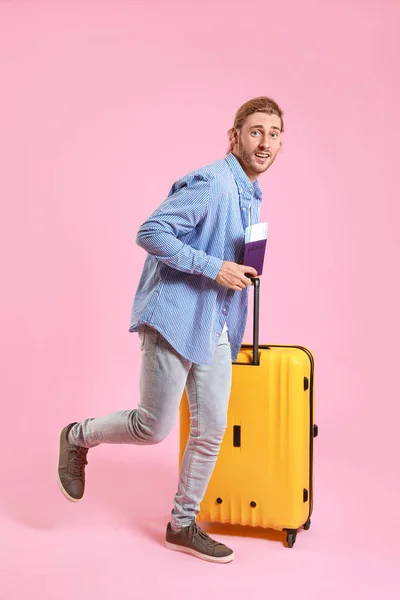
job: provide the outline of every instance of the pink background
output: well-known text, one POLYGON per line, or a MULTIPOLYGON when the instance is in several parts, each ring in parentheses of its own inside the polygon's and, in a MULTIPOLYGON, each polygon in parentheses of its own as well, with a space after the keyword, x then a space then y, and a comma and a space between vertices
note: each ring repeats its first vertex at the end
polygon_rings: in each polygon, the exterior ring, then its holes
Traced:
POLYGON ((400 331, 398 145, 400 131, 399 90, 399 3, 394 1, 300 2, 157 1, 2 2, 0 6, 0 166, 2 291, 1 298, 1 496, 0 599, 35 598, 57 600, 127 597, 227 597, 332 599, 337 597, 394 599, 400 596, 398 575, 399 479, 398 420, 400 416, 397 378, 400 331), (131 304, 145 255, 133 242, 139 225, 165 197, 176 177, 224 156, 233 115, 242 102, 262 93, 273 96, 285 110, 286 131, 283 151, 271 170, 259 180, 265 196, 261 218, 270 224, 269 244, 262 284, 261 342, 306 344, 315 352, 317 413, 320 435, 316 442, 315 507, 311 531, 301 533, 293 550, 284 549, 280 535, 217 527, 209 529, 235 548, 237 560, 224 568, 164 550, 163 540, 177 478, 177 427, 164 445, 150 448, 103 446, 89 453, 87 494, 81 505, 68 504, 54 482, 59 428, 71 421, 137 405, 140 360, 137 336, 128 333, 131 304))

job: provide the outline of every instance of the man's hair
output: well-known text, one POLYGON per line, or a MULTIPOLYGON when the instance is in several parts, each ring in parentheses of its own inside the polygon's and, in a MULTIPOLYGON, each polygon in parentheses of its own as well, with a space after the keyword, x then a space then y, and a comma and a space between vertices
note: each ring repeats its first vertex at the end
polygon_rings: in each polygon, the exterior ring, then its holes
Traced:
POLYGON ((242 128, 247 118, 251 115, 257 112, 263 112, 271 115, 273 114, 278 116, 281 121, 281 130, 284 131, 283 115, 283 111, 273 99, 265 96, 261 96, 248 101, 240 107, 235 116, 234 123, 234 127, 228 130, 228 133, 230 144, 227 154, 233 150, 233 130, 242 128))

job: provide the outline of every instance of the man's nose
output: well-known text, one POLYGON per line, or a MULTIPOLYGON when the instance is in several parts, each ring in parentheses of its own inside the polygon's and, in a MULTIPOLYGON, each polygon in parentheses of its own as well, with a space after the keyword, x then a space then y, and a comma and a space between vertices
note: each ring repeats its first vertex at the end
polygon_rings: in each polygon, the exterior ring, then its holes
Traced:
POLYGON ((270 148, 269 143, 269 142, 268 138, 264 138, 260 143, 259 145, 260 149, 266 150, 270 148))

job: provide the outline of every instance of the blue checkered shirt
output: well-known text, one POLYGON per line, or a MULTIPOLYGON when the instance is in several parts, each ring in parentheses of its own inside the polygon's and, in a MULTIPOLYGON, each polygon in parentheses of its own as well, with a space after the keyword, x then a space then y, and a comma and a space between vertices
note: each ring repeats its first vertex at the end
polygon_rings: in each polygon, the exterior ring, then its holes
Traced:
POLYGON ((215 281, 224 260, 228 261, 241 262, 244 244, 244 233, 247 225, 257 223, 259 219, 262 194, 258 181, 252 183, 233 154, 229 153, 226 158, 212 163, 188 174, 174 183, 166 199, 141 226, 137 234, 136 243, 148 252, 133 303, 129 331, 137 332, 140 325, 145 323, 158 330, 180 355, 194 363, 208 365, 212 364, 216 344, 226 322, 231 347, 232 361, 236 360, 243 338, 247 319, 249 287, 239 291, 230 290, 215 281))

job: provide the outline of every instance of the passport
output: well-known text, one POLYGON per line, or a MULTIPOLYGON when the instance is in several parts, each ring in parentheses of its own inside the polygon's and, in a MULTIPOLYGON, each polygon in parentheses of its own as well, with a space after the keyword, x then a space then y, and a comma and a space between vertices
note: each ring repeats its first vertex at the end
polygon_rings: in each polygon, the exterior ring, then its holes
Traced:
POLYGON ((266 248, 266 244, 267 240, 259 240, 261 241, 249 242, 245 243, 244 255, 243 260, 243 265, 253 267, 257 272, 257 276, 262 274, 265 255, 266 248))
POLYGON ((243 265, 253 267, 257 272, 258 276, 262 274, 267 243, 268 223, 257 223, 257 224, 247 227, 245 231, 245 240, 243 260, 243 265))

